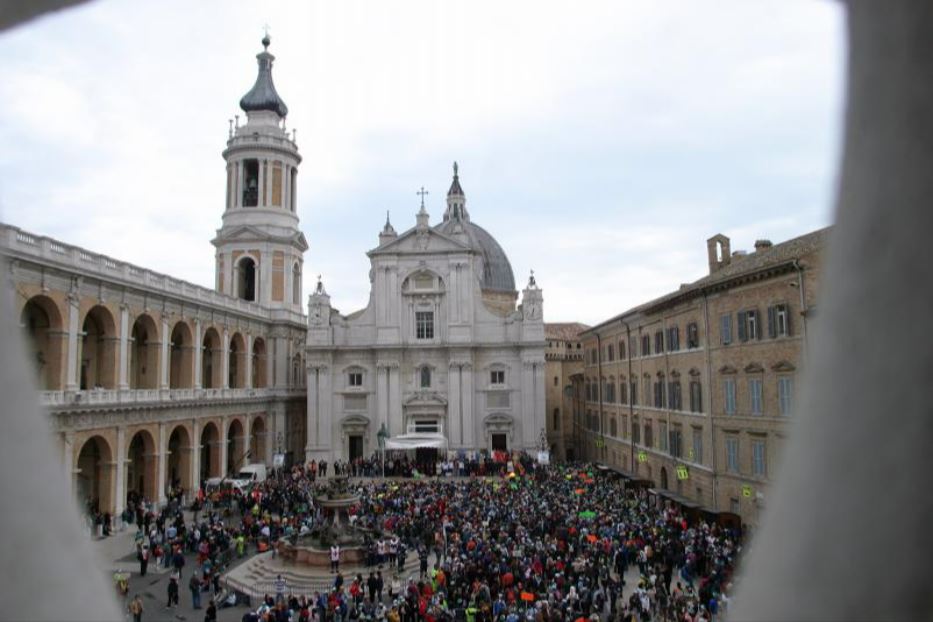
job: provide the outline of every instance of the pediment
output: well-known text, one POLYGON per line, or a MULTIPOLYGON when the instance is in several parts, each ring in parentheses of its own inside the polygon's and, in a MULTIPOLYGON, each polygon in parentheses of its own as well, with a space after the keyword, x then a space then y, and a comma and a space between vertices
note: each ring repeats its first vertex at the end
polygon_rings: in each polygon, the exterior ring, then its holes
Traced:
POLYGON ((513 417, 511 415, 504 413, 491 413, 484 418, 484 425, 512 425, 513 421, 513 417))
POLYGON ((737 374, 737 369, 730 365, 723 365, 719 370, 720 374, 728 375, 737 374))
POLYGON ((446 406, 448 402, 441 394, 434 392, 419 392, 411 395, 404 401, 404 405, 409 406, 446 406))
POLYGON ((761 364, 753 362, 747 365, 743 370, 747 373, 764 373, 764 368, 761 364))
POLYGON ((368 252, 369 256, 385 254, 413 254, 436 253, 462 253, 470 250, 470 246, 451 237, 429 228, 420 230, 416 227, 402 233, 397 239, 368 252))
POLYGON ((233 228, 218 230, 217 237, 211 242, 216 246, 221 243, 236 242, 269 241, 290 244, 305 252, 309 247, 307 240, 303 233, 298 231, 290 235, 281 236, 272 234, 260 228, 253 225, 244 225, 233 228))
POLYGON ((353 414, 343 417, 340 422, 343 427, 367 427, 371 421, 366 416, 353 414))
POLYGON ((782 360, 772 366, 771 369, 778 372, 790 372, 796 369, 794 365, 786 360, 782 360))

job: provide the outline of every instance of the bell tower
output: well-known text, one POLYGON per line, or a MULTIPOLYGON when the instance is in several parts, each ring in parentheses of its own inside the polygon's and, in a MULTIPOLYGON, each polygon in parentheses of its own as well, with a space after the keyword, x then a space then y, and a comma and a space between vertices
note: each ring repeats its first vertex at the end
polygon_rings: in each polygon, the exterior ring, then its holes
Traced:
POLYGON ((293 130, 290 135, 285 124, 288 108, 275 89, 272 77, 272 65, 275 58, 268 50, 270 40, 267 34, 262 40, 264 50, 257 55, 258 73, 255 84, 240 101, 240 107, 247 114, 244 126, 231 121, 226 149, 222 153, 226 163, 226 203, 221 226, 212 242, 216 249, 215 288, 221 293, 272 308, 302 312, 302 291, 303 254, 309 247, 300 229, 296 210, 298 165, 301 161, 293 130))

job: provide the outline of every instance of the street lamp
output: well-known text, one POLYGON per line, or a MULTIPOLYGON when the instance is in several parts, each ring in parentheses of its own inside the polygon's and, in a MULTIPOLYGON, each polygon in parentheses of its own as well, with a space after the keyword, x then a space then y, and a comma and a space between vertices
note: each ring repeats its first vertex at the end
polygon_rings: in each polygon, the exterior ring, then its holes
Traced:
POLYGON ((385 479, 385 449, 386 439, 390 436, 383 421, 377 434, 377 438, 381 453, 381 464, 382 478, 385 479))

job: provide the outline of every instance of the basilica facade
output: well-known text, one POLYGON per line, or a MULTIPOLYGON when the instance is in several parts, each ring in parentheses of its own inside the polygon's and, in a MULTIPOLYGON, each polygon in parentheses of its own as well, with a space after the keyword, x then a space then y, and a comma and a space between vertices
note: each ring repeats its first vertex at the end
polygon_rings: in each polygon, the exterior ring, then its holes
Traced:
POLYGON ((309 297, 307 353, 307 458, 312 459, 351 459, 369 455, 383 445, 388 449, 413 449, 428 459, 433 455, 540 449, 545 431, 545 348, 542 291, 531 277, 519 296, 509 259, 491 234, 471 220, 456 162, 442 220, 433 226, 423 201, 414 226, 399 235, 388 220, 378 236, 378 245, 369 252, 371 290, 367 307, 345 316, 334 309, 322 282, 309 297))

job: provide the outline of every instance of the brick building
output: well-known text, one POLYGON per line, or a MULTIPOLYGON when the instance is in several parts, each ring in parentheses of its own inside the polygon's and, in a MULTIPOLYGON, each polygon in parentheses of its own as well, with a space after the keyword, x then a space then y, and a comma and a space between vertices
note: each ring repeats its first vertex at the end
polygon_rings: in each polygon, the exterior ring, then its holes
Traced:
POLYGON ((579 323, 546 323, 544 328, 547 345, 545 352, 546 370, 546 392, 545 399, 547 418, 547 436, 552 460, 564 460, 573 461, 575 457, 573 437, 573 398, 572 375, 581 374, 583 369, 583 352, 580 334, 590 327, 579 323))
POLYGON ((576 420, 580 451, 585 458, 607 463, 639 479, 649 480, 660 495, 691 506, 739 515, 746 524, 756 526, 792 416, 795 381, 806 355, 807 324, 815 306, 820 277, 820 261, 828 230, 822 229, 773 246, 767 239, 756 242, 754 252, 730 252, 730 239, 719 234, 707 240, 710 275, 668 294, 624 312, 582 333, 585 366, 580 380, 583 396, 580 417, 576 420))

